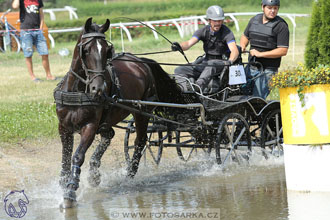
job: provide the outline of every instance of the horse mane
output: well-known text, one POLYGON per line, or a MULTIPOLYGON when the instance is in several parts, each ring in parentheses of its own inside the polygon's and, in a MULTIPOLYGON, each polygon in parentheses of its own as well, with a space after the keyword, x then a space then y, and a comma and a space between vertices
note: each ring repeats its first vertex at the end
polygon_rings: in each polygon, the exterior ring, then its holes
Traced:
POLYGON ((139 58, 148 65, 151 70, 152 73, 155 80, 157 94, 160 102, 175 103, 183 104, 185 103, 184 99, 182 95, 182 91, 175 80, 169 76, 169 74, 163 70, 163 68, 155 61, 151 59, 145 58, 139 58))

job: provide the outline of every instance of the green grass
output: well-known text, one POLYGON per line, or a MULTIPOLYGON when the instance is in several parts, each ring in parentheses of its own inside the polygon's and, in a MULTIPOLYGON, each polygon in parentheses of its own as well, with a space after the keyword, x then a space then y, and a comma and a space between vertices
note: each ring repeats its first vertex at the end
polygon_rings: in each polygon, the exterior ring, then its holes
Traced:
POLYGON ((55 104, 48 102, 33 101, 35 102, 4 103, 1 103, 0 110, 0 137, 1 135, 0 141, 5 142, 14 142, 18 140, 31 139, 36 139, 42 137, 55 137, 57 129, 57 120, 55 112, 55 104))
MULTIPOLYGON (((53 90, 59 81, 46 81, 46 76, 41 63, 41 59, 36 52, 33 57, 34 70, 37 77, 41 78, 43 81, 37 84, 31 81, 26 68, 23 54, 9 53, 4 54, 0 52, 0 142, 6 142, 11 143, 25 140, 41 138, 45 137, 50 138, 57 136, 57 120, 55 110, 55 105, 53 99, 53 90)), ((56 49, 50 50, 50 58, 51 68, 53 75, 60 77, 65 75, 69 68, 72 56, 66 57, 62 57, 58 55, 58 50, 64 47, 71 48, 75 47, 73 43, 67 44, 58 44, 56 49)))
MULTIPOLYGON (((223 8, 225 12, 240 12, 257 11, 261 10, 260 1, 250 0, 233 0, 229 1, 221 0, 166 0, 140 1, 129 1, 125 0, 119 1, 112 1, 105 5, 104 6, 103 1, 90 1, 72 0, 71 5, 77 8, 78 17, 88 16, 103 15, 113 18, 124 15, 129 17, 138 18, 142 18, 146 20, 162 18, 171 18, 183 15, 204 15, 207 8, 212 5, 219 5, 223 8)), ((290 1, 281 1, 281 11, 283 12, 292 11, 292 5, 296 13, 309 13, 313 0, 292 0, 290 1)))

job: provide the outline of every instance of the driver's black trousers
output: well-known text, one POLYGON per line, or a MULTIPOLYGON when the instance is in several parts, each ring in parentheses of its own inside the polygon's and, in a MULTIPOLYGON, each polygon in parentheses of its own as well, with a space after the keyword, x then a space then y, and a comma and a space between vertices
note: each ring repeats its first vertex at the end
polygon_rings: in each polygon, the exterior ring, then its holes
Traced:
POLYGON ((196 84, 201 87, 202 91, 204 91, 208 86, 208 85, 212 78, 216 73, 221 71, 223 67, 223 60, 209 59, 211 60, 209 60, 205 58, 200 62, 194 62, 193 64, 198 64, 195 66, 180 66, 176 68, 174 72, 175 76, 185 77, 196 84), (219 67, 206 66, 204 65, 210 65, 217 66, 219 67))

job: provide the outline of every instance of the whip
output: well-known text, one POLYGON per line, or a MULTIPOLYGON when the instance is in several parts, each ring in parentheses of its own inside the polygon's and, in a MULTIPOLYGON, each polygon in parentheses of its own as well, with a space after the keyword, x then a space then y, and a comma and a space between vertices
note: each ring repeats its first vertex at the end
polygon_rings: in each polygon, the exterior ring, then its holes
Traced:
MULTIPOLYGON (((143 22, 132 18, 126 17, 118 17, 116 18, 121 18, 126 19, 137 22, 141 24, 155 32, 161 36, 172 45, 173 45, 173 42, 171 41, 166 37, 158 31, 157 30, 152 28, 143 22)), ((190 63, 185 54, 183 50, 178 51, 183 55, 188 64, 190 63)))

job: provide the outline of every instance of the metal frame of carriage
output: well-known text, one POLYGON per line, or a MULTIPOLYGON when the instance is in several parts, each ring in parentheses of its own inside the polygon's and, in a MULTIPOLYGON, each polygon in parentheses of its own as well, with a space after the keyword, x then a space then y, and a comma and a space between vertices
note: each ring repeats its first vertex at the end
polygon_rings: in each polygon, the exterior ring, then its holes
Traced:
MULTIPOLYGON (((175 147, 180 160, 188 161, 197 149, 201 149, 208 154, 215 150, 216 162, 223 165, 230 159, 237 162, 248 161, 252 153, 252 147, 260 147, 262 155, 267 159, 270 154, 278 156, 283 154, 282 144, 283 140, 280 109, 279 101, 267 101, 261 98, 243 95, 240 92, 240 85, 231 86, 227 86, 222 90, 212 94, 205 94, 195 91, 196 86, 187 79, 185 80, 189 87, 188 91, 183 93, 185 104, 168 103, 137 100, 128 100, 120 99, 112 100, 112 104, 138 112, 151 118, 147 132, 147 143, 144 149, 144 155, 149 152, 154 162, 158 165, 160 162, 164 148, 175 147), (155 108, 152 114, 138 110, 143 106, 154 106, 155 108), (132 105, 136 108, 127 107, 127 105, 132 105)), ((127 162, 131 161, 130 150, 135 148, 132 136, 135 133, 134 120, 125 120, 126 126, 115 126, 126 129, 124 144, 125 157, 127 162)))

